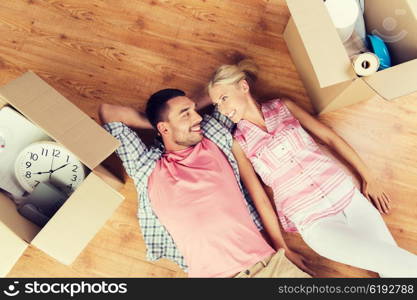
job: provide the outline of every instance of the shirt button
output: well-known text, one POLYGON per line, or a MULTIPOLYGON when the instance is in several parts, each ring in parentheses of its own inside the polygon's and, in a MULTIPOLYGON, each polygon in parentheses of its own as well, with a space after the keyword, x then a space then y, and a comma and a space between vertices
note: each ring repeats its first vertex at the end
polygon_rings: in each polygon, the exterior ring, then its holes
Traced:
POLYGON ((322 199, 324 199, 324 196, 321 196, 322 199))
POLYGON ((295 161, 292 160, 289 162, 293 163, 295 161))
POLYGON ((246 275, 250 275, 250 271, 249 270, 245 270, 244 272, 246 275))

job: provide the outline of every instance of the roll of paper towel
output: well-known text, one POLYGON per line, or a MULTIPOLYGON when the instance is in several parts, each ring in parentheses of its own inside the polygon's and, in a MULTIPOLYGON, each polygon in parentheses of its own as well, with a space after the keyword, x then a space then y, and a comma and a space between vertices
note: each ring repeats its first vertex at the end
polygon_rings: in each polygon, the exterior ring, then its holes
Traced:
POLYGON ((334 24, 343 43, 348 40, 352 34, 355 28, 356 22, 358 18, 360 13, 360 9, 358 4, 356 0, 325 0, 325 5, 334 24))
POLYGON ((377 72, 379 68, 380 64, 378 57, 373 53, 369 52, 365 53, 364 53, 357 55, 356 55, 351 58, 354 69, 357 75, 362 76, 369 76, 377 72))

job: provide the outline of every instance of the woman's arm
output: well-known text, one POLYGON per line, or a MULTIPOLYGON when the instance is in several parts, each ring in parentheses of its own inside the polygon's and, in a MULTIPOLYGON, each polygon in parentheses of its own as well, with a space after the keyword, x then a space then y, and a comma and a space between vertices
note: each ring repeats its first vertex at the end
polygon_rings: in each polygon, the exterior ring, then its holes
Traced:
POLYGON ((139 129, 152 129, 152 126, 144 114, 139 112, 135 109, 131 107, 104 103, 100 105, 99 110, 99 116, 102 124, 106 123, 115 122, 123 122, 126 126, 139 129))
POLYGON ((288 99, 283 99, 282 101, 287 107, 294 117, 298 119, 301 125, 334 150, 354 168, 362 179, 362 192, 377 208, 382 213, 388 213, 390 209, 390 197, 383 191, 375 177, 352 147, 349 146, 346 141, 338 135, 331 129, 316 119, 292 101, 288 99))
POLYGON ((275 249, 283 248, 285 251, 285 255, 295 264, 301 269, 311 274, 315 273, 305 265, 306 260, 302 256, 288 248, 282 235, 279 225, 277 216, 267 195, 252 166, 252 165, 241 148, 238 142, 234 139, 232 147, 232 151, 237 161, 241 178, 251 197, 259 214, 260 214, 262 222, 272 242, 275 249))

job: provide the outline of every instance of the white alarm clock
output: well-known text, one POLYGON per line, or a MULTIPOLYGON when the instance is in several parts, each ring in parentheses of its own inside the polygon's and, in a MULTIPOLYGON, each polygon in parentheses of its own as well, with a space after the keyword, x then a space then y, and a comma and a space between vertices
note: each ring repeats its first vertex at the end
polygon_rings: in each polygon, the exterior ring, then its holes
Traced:
POLYGON ((55 142, 49 141, 39 141, 31 144, 21 151, 15 161, 15 175, 17 180, 27 192, 31 193, 36 186, 41 182, 50 182, 59 189, 69 195, 78 187, 85 178, 86 172, 84 165, 71 152, 61 145, 55 142))

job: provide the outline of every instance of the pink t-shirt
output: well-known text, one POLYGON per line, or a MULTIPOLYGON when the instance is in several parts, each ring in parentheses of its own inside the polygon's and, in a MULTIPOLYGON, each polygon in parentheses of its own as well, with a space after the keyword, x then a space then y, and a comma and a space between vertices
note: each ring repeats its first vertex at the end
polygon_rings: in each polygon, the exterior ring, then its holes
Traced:
POLYGON ((189 267, 189 277, 229 277, 247 268, 275 252, 266 242, 254 224, 229 162, 221 150, 209 139, 204 138, 201 142, 194 146, 180 151, 165 153, 161 159, 157 161, 156 167, 149 178, 149 196, 153 210, 171 235, 189 267))

